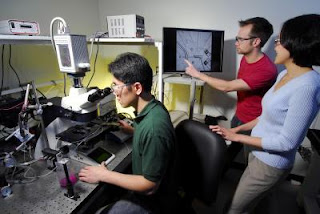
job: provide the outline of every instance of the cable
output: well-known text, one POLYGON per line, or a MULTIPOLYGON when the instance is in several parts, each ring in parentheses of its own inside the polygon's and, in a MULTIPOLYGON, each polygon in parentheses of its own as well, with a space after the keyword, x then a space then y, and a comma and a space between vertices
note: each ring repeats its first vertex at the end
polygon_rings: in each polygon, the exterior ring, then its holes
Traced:
MULTIPOLYGON (((41 160, 43 160, 42 158, 38 159, 36 159, 26 162, 22 163, 18 163, 12 154, 13 153, 2 153, 5 154, 10 157, 13 161, 14 163, 15 164, 8 168, 13 168, 13 170, 11 174, 11 179, 7 179, 8 182, 11 183, 30 183, 34 181, 38 178, 39 178, 47 176, 52 173, 55 169, 56 168, 54 168, 48 172, 42 175, 28 176, 27 177, 27 173, 31 170, 36 174, 35 171, 36 170, 32 168, 31 165, 41 160), (32 180, 23 180, 14 178, 15 175, 18 168, 26 168, 27 166, 27 170, 24 172, 23 177, 23 178, 30 179, 32 180)), ((8 175, 7 177, 9 178, 8 175)))
POLYGON ((3 87, 4 77, 4 45, 2 45, 2 55, 1 53, 2 57, 2 73, 1 71, 2 75, 1 82, 0 93, 0 97, 2 94, 3 87))
POLYGON ((13 109, 21 105, 23 105, 24 102, 23 102, 16 104, 16 105, 9 108, 4 108, 0 109, 0 111, 8 111, 13 109))
POLYGON ((17 78, 19 85, 19 86, 22 90, 23 91, 24 91, 23 87, 22 87, 20 79, 16 71, 12 65, 11 60, 12 57, 11 44, 9 46, 9 65, 12 70, 15 74, 17 78))
MULTIPOLYGON (((103 33, 96 38, 98 38, 97 43, 97 47, 94 63, 94 68, 93 73, 87 85, 87 89, 88 88, 95 74, 96 70, 96 64, 98 56, 99 50, 99 46, 100 38, 107 34, 107 32, 105 32, 103 33)), ((91 53, 93 52, 90 52, 90 56, 89 56, 91 60, 91 53)), ((95 38, 94 36, 93 41, 95 40, 96 36, 95 34, 95 38)))
MULTIPOLYGON (((30 183, 36 180, 37 179, 36 175, 35 177, 27 177, 25 176, 27 172, 28 172, 30 168, 31 169, 34 171, 36 171, 30 167, 32 166, 29 166, 26 172, 24 173, 23 178, 31 179, 29 180, 22 180, 21 177, 15 178, 14 177, 15 173, 18 167, 16 166, 14 166, 14 169, 11 175, 11 179, 10 180, 8 176, 7 175, 8 179, 7 177, 7 182, 13 184, 23 184, 30 183)), ((25 166, 20 166, 21 168, 25 168, 25 166)), ((18 172, 17 174, 15 175, 18 175, 18 172)), ((20 174, 20 171, 19 173, 20 174)))
POLYGON ((118 113, 118 115, 122 115, 122 116, 131 120, 133 120, 132 116, 128 113, 126 112, 122 112, 118 113))
MULTIPOLYGON (((56 167, 55 167, 48 172, 42 175, 37 175, 30 177, 27 176, 27 172, 28 174, 29 170, 33 170, 35 172, 35 171, 31 166, 32 163, 31 163, 28 168, 25 172, 24 174, 24 178, 31 179, 33 179, 45 177, 47 176, 56 170, 56 167)), ((43 159, 39 159, 33 162, 34 163, 36 162, 39 161, 43 159)), ((37 173, 33 173, 35 174, 37 173)))
POLYGON ((35 90, 40 93, 43 97, 44 98, 46 99, 46 96, 38 89, 35 90))
MULTIPOLYGON (((87 85, 87 89, 88 88, 95 74, 96 68, 97 57, 99 52, 99 41, 101 37, 102 36, 99 36, 97 42, 97 48, 95 56, 94 65, 93 73, 87 85)), ((95 38, 92 39, 95 40, 95 38)))
POLYGON ((93 38, 92 38, 90 50, 89 56, 89 60, 90 60, 92 55, 93 49, 93 44, 97 35, 98 31, 96 31, 93 38))
MULTIPOLYGON (((63 18, 59 17, 56 17, 51 21, 50 26, 50 33, 51 41, 54 51, 56 52, 55 42, 54 41, 53 28, 54 24, 56 21, 60 21, 59 24, 60 24, 58 28, 58 34, 68 34, 69 32, 69 28, 67 24, 63 18), (61 24, 62 22, 62 26, 61 24)), ((64 74, 64 94, 66 97, 66 74, 64 74)))
POLYGON ((54 41, 53 29, 54 23, 57 21, 61 21, 58 23, 62 23, 62 27, 61 24, 59 25, 58 30, 58 34, 68 34, 69 32, 69 26, 68 28, 67 24, 63 18, 59 17, 55 17, 54 20, 53 18, 50 24, 50 35, 52 44, 55 51, 56 52, 55 42, 54 41))
POLYGON ((16 164, 15 167, 21 167, 28 166, 32 164, 37 162, 38 161, 42 159, 36 159, 38 160, 35 159, 27 162, 21 163, 16 164))
POLYGON ((102 32, 96 31, 93 36, 92 41, 91 39, 91 44, 89 56, 89 58, 90 60, 92 55, 93 49, 93 44, 96 38, 100 38, 103 37, 109 33, 107 32, 102 32))
MULTIPOLYGON (((26 175, 29 169, 24 173, 24 177, 27 178, 40 178, 45 177, 49 175, 56 170, 56 167, 54 167, 54 168, 47 173, 46 173, 42 175, 38 175, 34 177, 27 177, 26 175)), ((29 167, 30 168, 32 169, 33 168, 29 167)))
POLYGON ((64 85, 63 89, 64 91, 64 95, 67 96, 66 93, 66 73, 63 74, 64 80, 64 85))
POLYGON ((100 127, 93 132, 87 136, 83 139, 78 141, 72 142, 70 143, 76 143, 77 145, 75 148, 75 150, 83 143, 90 139, 92 139, 92 138, 97 136, 102 133, 103 129, 104 128, 100 127))
POLYGON ((94 68, 93 73, 87 85, 87 89, 88 88, 95 74, 96 68, 96 63, 99 50, 99 42, 100 36, 98 39, 97 45, 97 49, 94 62, 94 68))

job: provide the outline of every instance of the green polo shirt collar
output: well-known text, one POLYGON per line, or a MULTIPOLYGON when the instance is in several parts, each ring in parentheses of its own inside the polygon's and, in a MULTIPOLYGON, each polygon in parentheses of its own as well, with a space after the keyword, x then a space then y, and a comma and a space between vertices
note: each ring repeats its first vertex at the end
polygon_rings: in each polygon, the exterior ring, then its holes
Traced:
POLYGON ((151 100, 143 109, 137 116, 135 119, 138 123, 139 122, 154 108, 157 104, 157 100, 153 97, 151 100))

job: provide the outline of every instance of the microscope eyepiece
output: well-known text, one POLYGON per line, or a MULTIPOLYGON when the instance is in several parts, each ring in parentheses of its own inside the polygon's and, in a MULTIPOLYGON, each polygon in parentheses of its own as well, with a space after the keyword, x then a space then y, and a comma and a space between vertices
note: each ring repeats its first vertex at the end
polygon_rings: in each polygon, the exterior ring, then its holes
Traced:
POLYGON ((98 89, 97 91, 92 94, 88 96, 88 101, 90 102, 94 102, 98 100, 102 99, 112 93, 112 92, 111 88, 108 87, 103 89, 98 89))

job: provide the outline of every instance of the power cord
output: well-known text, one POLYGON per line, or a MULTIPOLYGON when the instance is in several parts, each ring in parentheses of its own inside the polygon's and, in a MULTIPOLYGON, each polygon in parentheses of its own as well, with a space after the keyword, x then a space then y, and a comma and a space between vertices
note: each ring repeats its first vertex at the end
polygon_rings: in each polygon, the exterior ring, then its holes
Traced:
MULTIPOLYGON (((107 32, 106 32, 102 34, 97 37, 98 38, 97 43, 97 48, 95 56, 94 65, 93 73, 87 85, 87 89, 88 88, 95 74, 96 70, 96 64, 98 56, 99 50, 99 42, 100 38, 107 34, 107 32)), ((94 41, 96 37, 94 37, 92 41, 94 41)), ((90 57, 91 60, 91 52, 89 57, 90 57)))

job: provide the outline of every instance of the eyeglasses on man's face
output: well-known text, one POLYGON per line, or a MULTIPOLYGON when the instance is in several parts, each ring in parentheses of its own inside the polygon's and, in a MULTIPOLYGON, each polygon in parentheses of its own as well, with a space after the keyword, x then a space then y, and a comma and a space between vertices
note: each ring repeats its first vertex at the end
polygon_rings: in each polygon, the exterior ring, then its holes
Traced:
POLYGON ((259 37, 251 36, 253 37, 244 38, 236 36, 235 39, 237 42, 241 42, 253 39, 257 38, 259 37))
POLYGON ((111 92, 113 93, 117 93, 121 92, 124 87, 131 85, 130 83, 119 85, 114 84, 116 83, 112 83, 110 87, 111 88, 111 92))

